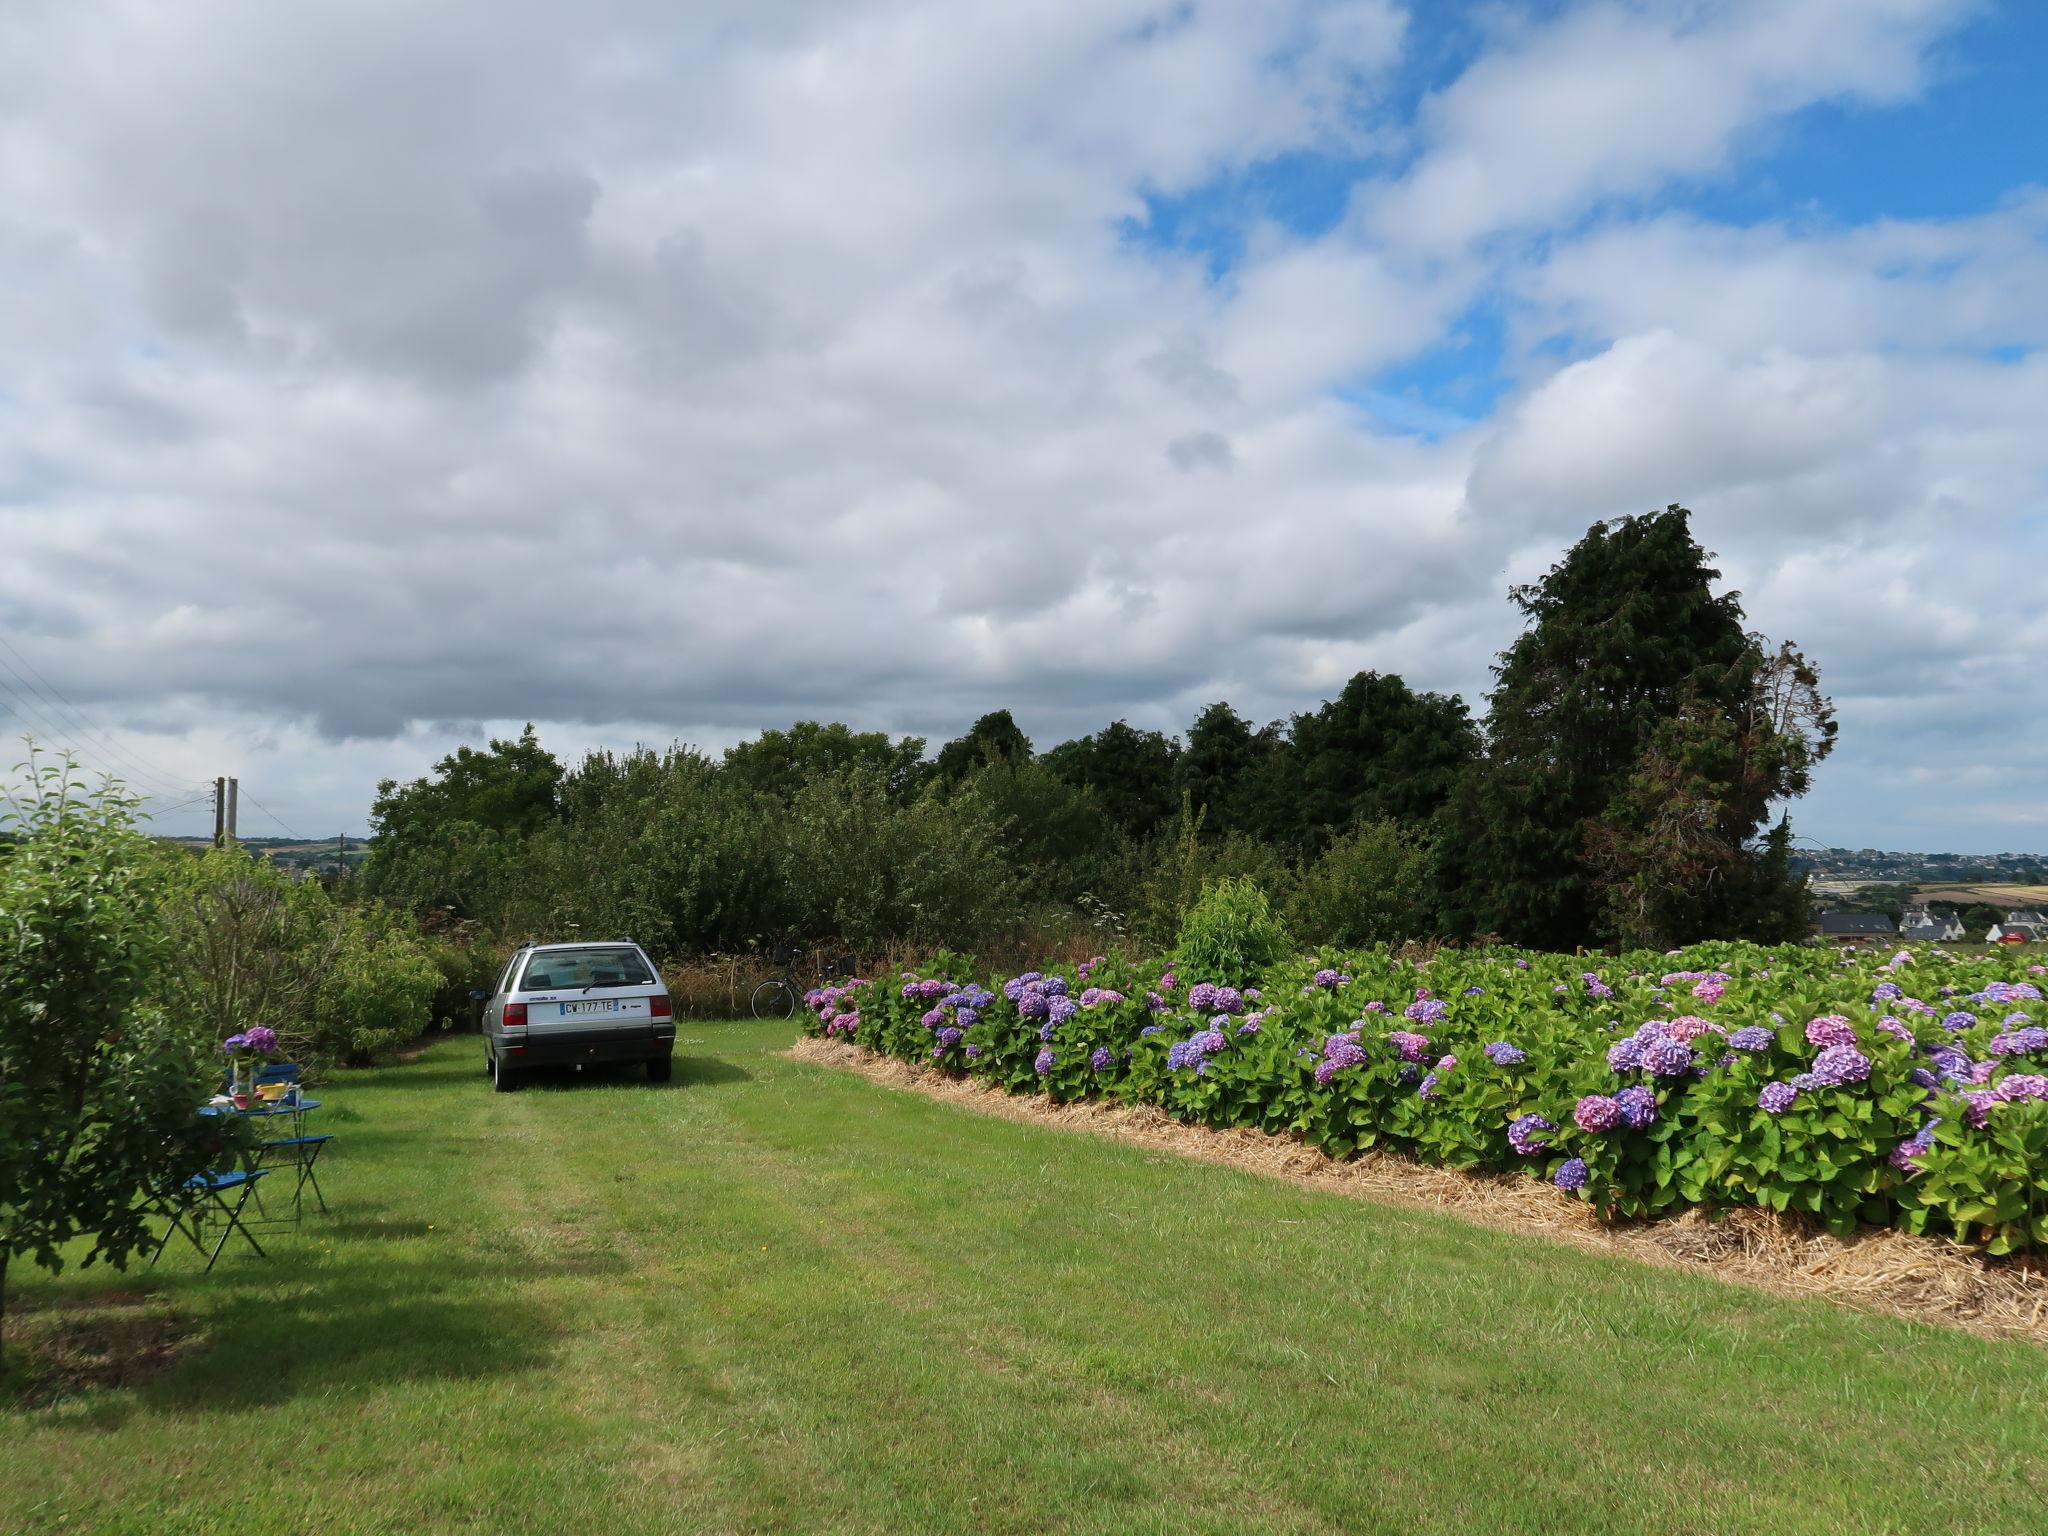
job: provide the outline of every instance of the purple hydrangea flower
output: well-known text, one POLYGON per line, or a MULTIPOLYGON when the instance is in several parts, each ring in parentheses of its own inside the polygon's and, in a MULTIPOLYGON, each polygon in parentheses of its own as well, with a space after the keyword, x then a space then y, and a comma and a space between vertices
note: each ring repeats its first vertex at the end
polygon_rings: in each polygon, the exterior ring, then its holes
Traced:
POLYGON ((2003 1079, 1996 1087, 1995 1091, 2000 1101, 2013 1102, 2030 1099, 2037 1100, 2048 1100, 2048 1076, 2037 1074, 2012 1074, 2003 1079))
POLYGON ((1783 1114, 1798 1098, 1798 1090, 1788 1083, 1773 1082, 1765 1085, 1758 1095, 1758 1107, 1773 1116, 1783 1114))
POLYGON ((1054 1067, 1056 1058, 1054 1052, 1049 1046, 1040 1050, 1034 1061, 1034 1072, 1041 1077, 1048 1075, 1054 1067))
POLYGON ((1318 1086, 1327 1086, 1341 1068, 1338 1063, 1326 1059, 1318 1062, 1314 1070, 1314 1079, 1318 1086))
POLYGON ((1488 1059, 1497 1065, 1510 1066, 1523 1062, 1526 1058, 1526 1053, 1511 1043, 1504 1041, 1495 1041, 1484 1046, 1484 1053, 1488 1059))
POLYGON ((1813 1076, 1823 1083, 1832 1086, 1863 1081, 1869 1077, 1871 1069, 1870 1060, 1853 1045, 1835 1045, 1820 1051, 1815 1058, 1812 1069, 1813 1076))
POLYGON ((1439 1081, 1439 1074, 1434 1070, 1425 1075, 1417 1091, 1419 1096, 1425 1098, 1438 1098, 1442 1096, 1435 1091, 1439 1081))
POLYGON ((1556 1129, 1555 1123, 1538 1114, 1528 1113, 1517 1118, 1508 1128, 1508 1139, 1511 1149, 1521 1156, 1536 1155, 1547 1149, 1549 1143, 1543 1134, 1556 1129))
POLYGON ((1408 1031, 1392 1031, 1388 1037, 1388 1041, 1403 1059, 1410 1062, 1421 1061, 1430 1044, 1425 1036, 1408 1031))
POLYGON ((1141 1036, 1149 1036, 1163 1031, 1164 1025, 1156 1024, 1149 1024, 1141 1028, 1139 1032, 1141 1036))
POLYGON ((1079 1010, 1079 1005, 1072 999, 1063 995, 1058 995, 1050 999, 1048 1005, 1048 1016, 1052 1024, 1057 1025, 1073 1017, 1079 1010))
POLYGON ((1039 1031, 1039 1037, 1042 1042, 1049 1043, 1053 1040, 1056 1027, 1053 1022, 1049 1021, 1042 1025, 1039 1031))
POLYGON ((1641 1043, 1632 1037, 1613 1045, 1607 1053, 1607 1061, 1611 1070, 1618 1074, 1636 1070, 1641 1066, 1642 1050, 1641 1043))
POLYGON ((1447 1015, 1448 1005, 1438 998, 1420 997, 1404 1009, 1405 1017, 1416 1024, 1432 1025, 1442 1021, 1447 1015))
POLYGON ((1615 1098, 1598 1094, 1584 1096, 1577 1101, 1573 1114, 1574 1120, 1580 1129, 1595 1134, 1610 1131, 1621 1122, 1622 1114, 1620 1106, 1615 1098))
POLYGON ((1039 1019, 1047 1017, 1051 1011, 1052 996, 1036 985, 1025 989, 1016 1002, 1020 1016, 1027 1019, 1039 1019))
POLYGON ((921 1015, 921 1024, 929 1030, 937 1029, 946 1021, 948 1016, 945 1010, 936 1007, 921 1015))
POLYGON ((1895 1017, 1885 1016, 1879 1020, 1876 1027, 1882 1033, 1908 1044, 1916 1043, 1912 1029, 1895 1017))
POLYGON ((1261 1020, 1259 1016, 1255 1015, 1246 1018, 1237 1028, 1236 1032, 1240 1037, 1254 1035, 1260 1032, 1261 1020))
POLYGON ((1968 1030, 1978 1022, 1975 1015, 1966 1011, 1953 1011, 1944 1016, 1941 1021, 1943 1027, 1952 1031, 1968 1030))
POLYGON ((1156 992, 1148 991, 1146 995, 1145 1006, 1149 1012, 1156 1013, 1167 1011, 1168 1006, 1164 999, 1156 992))
POLYGON ((1657 1103, 1654 1090, 1645 1085, 1638 1084, 1623 1088, 1613 1098, 1619 1107, 1622 1123, 1631 1129, 1642 1129, 1654 1122, 1657 1117, 1657 1103))
POLYGON ((979 1022, 981 1015, 977 1009, 970 1007, 962 1007, 955 1010, 955 1018, 958 1023, 964 1026, 971 1026, 979 1022))
POLYGON ((1814 1019, 1805 1027, 1805 1038, 1809 1044, 1821 1047, 1855 1046, 1857 1039, 1853 1025, 1846 1017, 1838 1015, 1825 1015, 1814 1019))
POLYGON ((2003 1056, 2019 1055, 2048 1050, 2048 1029, 2040 1026, 2029 1026, 2000 1033, 1990 1042, 1989 1049, 1994 1055, 2003 1056))
POLYGON ((965 1055, 970 1059, 979 1059, 985 1052, 985 1047, 970 1043, 965 1048, 965 1055))
POLYGON ((1593 998, 1603 1000, 1613 999, 1615 993, 1595 972, 1584 972, 1581 978, 1587 992, 1593 998))
POLYGON ((1333 990, 1340 986, 1340 973, 1333 969, 1325 968, 1316 971, 1311 979, 1312 986, 1333 990))
POLYGON ((1219 986, 1214 990, 1213 1007, 1214 1012, 1232 1015, 1242 1012, 1244 1004, 1243 996, 1237 989, 1226 986, 1219 986))
POLYGON ((1079 999, 1080 1006, 1085 1008, 1095 1006, 1102 998, 1101 989, 1091 986, 1081 993, 1079 999))
POLYGON ((1324 1044, 1322 1053, 1325 1061, 1332 1064, 1334 1069, 1342 1069, 1363 1064, 1367 1058, 1367 1054, 1355 1033, 1341 1033, 1327 1038, 1324 1044))
POLYGON ((1215 1001, 1218 989, 1214 984, 1204 982, 1193 985, 1188 996, 1188 1005, 1198 1013, 1207 1014, 1215 1011, 1215 1001))
POLYGON ((1069 984, 1064 977, 1054 975, 1045 978, 1042 984, 1046 992, 1053 996, 1063 998, 1067 996, 1069 989, 1069 984))
POLYGON ((964 1036, 963 1030, 955 1026, 948 1026, 938 1031, 937 1040, 941 1049, 960 1044, 964 1036))
POLYGON ((1106 1047, 1098 1047, 1090 1054, 1090 1064, 1092 1071, 1098 1075, 1107 1069, 1113 1060, 1113 1053, 1106 1047))
POLYGON ((1650 1042, 1641 1049, 1642 1066, 1657 1076, 1678 1076, 1692 1068, 1694 1055, 1692 1047, 1681 1041, 1667 1038, 1650 1042))
POLYGON ((1566 1191, 1576 1191, 1585 1187, 1589 1178, 1588 1166, 1583 1158, 1573 1157, 1561 1164, 1553 1176, 1553 1182, 1558 1189, 1566 1191))
POLYGON ((1728 1045, 1736 1051, 1757 1052, 1768 1050, 1775 1041, 1775 1034, 1765 1027, 1753 1025, 1737 1029, 1728 1038, 1728 1045))
POLYGON ((1004 983, 1002 990, 1005 997, 1014 1003, 1018 1001, 1024 988, 1032 983, 1042 980, 1042 972, 1027 972, 1004 983))

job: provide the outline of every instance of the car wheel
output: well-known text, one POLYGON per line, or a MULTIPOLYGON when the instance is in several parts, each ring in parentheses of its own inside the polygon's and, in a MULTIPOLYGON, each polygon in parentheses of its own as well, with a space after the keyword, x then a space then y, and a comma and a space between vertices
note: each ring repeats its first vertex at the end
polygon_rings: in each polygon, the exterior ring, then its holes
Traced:
POLYGON ((667 1082, 671 1080, 673 1072, 673 1059, 669 1056, 650 1059, 647 1063, 647 1075, 651 1082, 667 1082))
POLYGON ((517 1072, 508 1066, 501 1055, 494 1055, 491 1060, 491 1067, 493 1086, 496 1091, 502 1093, 514 1091, 518 1086, 517 1072))

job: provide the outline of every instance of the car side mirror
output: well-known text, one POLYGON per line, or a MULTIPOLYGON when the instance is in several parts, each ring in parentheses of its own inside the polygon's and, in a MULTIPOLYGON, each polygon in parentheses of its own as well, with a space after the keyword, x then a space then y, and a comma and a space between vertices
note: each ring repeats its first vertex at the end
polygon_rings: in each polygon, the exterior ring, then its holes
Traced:
POLYGON ((476 1002, 480 1002, 486 1000, 490 994, 484 991, 476 989, 471 989, 468 995, 471 1001, 476 1002))

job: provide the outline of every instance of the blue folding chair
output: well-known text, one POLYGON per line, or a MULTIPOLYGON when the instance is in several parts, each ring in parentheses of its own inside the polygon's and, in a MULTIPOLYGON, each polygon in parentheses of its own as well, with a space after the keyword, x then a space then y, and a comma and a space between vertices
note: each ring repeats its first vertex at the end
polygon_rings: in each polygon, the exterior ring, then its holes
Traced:
POLYGON ((149 1261, 154 1267, 174 1233, 184 1233, 200 1253, 207 1255, 206 1272, 210 1272, 233 1232, 239 1231, 259 1257, 267 1257, 242 1219, 243 1208, 268 1170, 256 1170, 198 1174, 187 1180, 183 1188, 191 1197, 169 1208, 170 1225, 149 1261), (202 1214, 210 1207, 218 1211, 222 1219, 222 1232, 209 1253, 201 1234, 202 1214))
MULTIPOLYGON (((303 1191, 308 1184, 313 1188, 321 1215, 329 1214, 315 1171, 315 1164, 324 1146, 334 1138, 330 1134, 297 1136, 258 1143, 250 1151, 256 1169, 267 1171, 274 1165, 291 1167, 296 1173, 292 1202, 292 1223, 296 1226, 300 1222, 303 1191)), ((257 1197, 259 1213, 263 1210, 261 1193, 257 1197)))

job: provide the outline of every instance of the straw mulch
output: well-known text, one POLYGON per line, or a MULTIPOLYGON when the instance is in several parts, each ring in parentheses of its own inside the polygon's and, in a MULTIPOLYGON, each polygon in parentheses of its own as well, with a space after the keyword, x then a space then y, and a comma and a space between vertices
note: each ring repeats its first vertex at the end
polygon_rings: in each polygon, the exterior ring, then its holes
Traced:
POLYGON ((1215 1130, 1182 1124, 1155 1107, 1088 1101, 1063 1105, 922 1069, 845 1043, 804 1037, 789 1052, 797 1060, 857 1072, 882 1085, 914 1091, 1001 1118, 1049 1124, 1388 1204, 1444 1211, 1464 1220, 1786 1294, 1823 1297, 1846 1306, 2048 1345, 2048 1269, 2037 1260, 1988 1261, 1962 1245, 1887 1229, 1870 1229, 1840 1240, 1806 1219, 1750 1208, 1731 1209, 1711 1218, 1697 1210, 1658 1222, 1605 1225, 1586 1205, 1528 1177, 1466 1174, 1376 1153, 1338 1162, 1296 1140, 1247 1129, 1215 1130))

